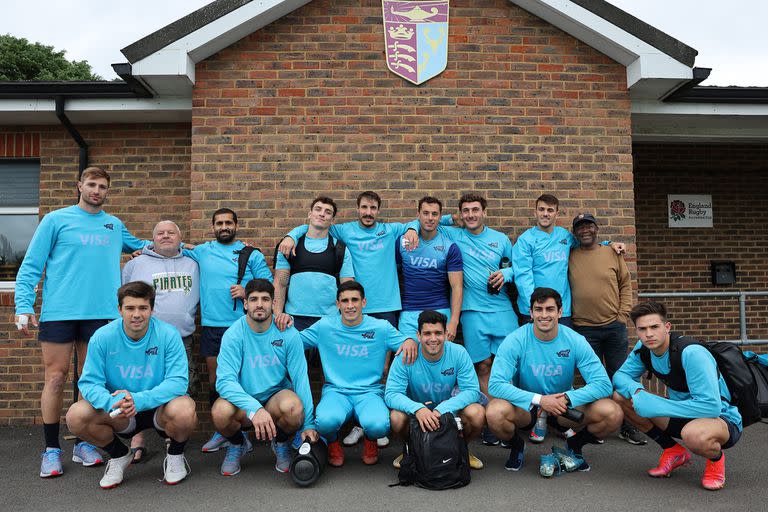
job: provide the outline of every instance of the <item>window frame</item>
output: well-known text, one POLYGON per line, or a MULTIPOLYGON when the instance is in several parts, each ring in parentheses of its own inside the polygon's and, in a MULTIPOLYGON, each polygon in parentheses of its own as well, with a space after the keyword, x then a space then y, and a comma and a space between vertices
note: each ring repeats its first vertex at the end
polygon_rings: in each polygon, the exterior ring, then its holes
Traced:
MULTIPOLYGON (((5 215, 38 215, 38 226, 40 221, 39 216, 39 195, 38 197, 38 206, 34 207, 28 206, 30 207, 11 206, 7 207, 0 206, 0 216, 5 215)), ((28 164, 36 163, 38 167, 38 173, 40 173, 41 162, 39 158, 0 158, 0 165, 5 164, 23 163, 28 164)), ((15 291, 16 280, 11 281, 0 281, 0 292, 15 291)), ((38 177, 38 192, 40 185, 40 180, 38 177)))

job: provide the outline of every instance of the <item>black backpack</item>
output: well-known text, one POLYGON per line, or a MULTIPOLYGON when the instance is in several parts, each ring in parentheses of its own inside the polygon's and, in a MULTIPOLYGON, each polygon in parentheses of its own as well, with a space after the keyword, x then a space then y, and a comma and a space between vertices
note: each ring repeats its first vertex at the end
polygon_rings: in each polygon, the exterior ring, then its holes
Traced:
POLYGON ((742 426, 746 427, 768 416, 768 368, 760 365, 756 357, 749 361, 737 345, 727 342, 709 342, 698 340, 675 333, 670 333, 669 359, 670 374, 661 374, 652 367, 650 350, 644 346, 635 350, 650 375, 654 375, 669 388, 679 392, 689 392, 685 374, 682 364, 682 350, 690 345, 697 344, 706 348, 712 355, 731 395, 730 403, 738 408, 742 418, 742 426))
POLYGON ((469 455, 466 441, 458 429, 454 415, 447 412, 440 417, 440 427, 432 432, 423 432, 416 418, 410 419, 410 439, 404 445, 401 467, 398 474, 399 485, 406 486, 413 485, 432 490, 442 490, 463 487, 470 483, 469 455))
MULTIPOLYGON (((236 284, 240 285, 244 277, 250 255, 255 251, 258 251, 258 249, 254 247, 246 245, 238 251, 238 257, 237 280, 236 284)), ((234 299, 233 311, 238 311, 238 304, 242 305, 239 299, 234 299)))
MULTIPOLYGON (((340 273, 343 265, 346 247, 345 243, 343 241, 334 239, 329 233, 328 235, 329 241, 334 247, 335 263, 334 274, 338 285, 340 282, 340 273)), ((278 257, 279 247, 280 243, 279 241, 274 250, 273 263, 273 269, 276 269, 276 264, 278 257)), ((289 256, 288 260, 290 264, 293 258, 289 256)), ((300 238, 303 238, 307 235, 304 235, 300 238)))

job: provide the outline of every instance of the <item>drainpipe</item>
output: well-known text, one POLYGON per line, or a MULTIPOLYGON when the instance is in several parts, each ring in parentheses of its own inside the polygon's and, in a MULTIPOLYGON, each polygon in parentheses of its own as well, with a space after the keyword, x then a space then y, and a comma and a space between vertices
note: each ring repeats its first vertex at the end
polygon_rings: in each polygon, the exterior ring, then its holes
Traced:
POLYGON ((63 96, 56 96, 55 101, 55 105, 56 115, 59 120, 79 147, 79 164, 78 179, 79 179, 83 171, 88 165, 88 145, 66 115, 64 105, 65 107, 65 100, 63 96))

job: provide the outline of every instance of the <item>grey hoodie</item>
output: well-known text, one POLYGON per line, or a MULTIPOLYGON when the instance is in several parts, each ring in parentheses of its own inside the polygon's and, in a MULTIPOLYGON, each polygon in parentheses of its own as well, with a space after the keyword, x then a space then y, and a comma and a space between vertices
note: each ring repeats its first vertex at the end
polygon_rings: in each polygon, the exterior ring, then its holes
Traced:
POLYGON ((171 257, 165 257, 156 253, 152 250, 155 246, 151 245, 143 248, 141 255, 127 262, 122 271, 122 280, 123 284, 134 281, 143 281, 153 286, 156 291, 155 305, 153 315, 162 320, 169 323, 178 329, 182 337, 192 334, 195 329, 195 315, 199 299, 199 273, 198 264, 190 258, 180 253, 171 257))

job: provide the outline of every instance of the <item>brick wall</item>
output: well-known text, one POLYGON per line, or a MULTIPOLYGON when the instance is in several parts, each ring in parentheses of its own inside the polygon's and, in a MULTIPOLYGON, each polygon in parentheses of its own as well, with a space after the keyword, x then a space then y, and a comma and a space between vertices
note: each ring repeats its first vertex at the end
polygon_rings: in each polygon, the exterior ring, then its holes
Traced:
MULTIPOLYGON (((160 218, 173 218, 187 234, 189 229, 190 163, 190 129, 188 125, 145 125, 140 126, 101 126, 77 127, 90 146, 90 162, 111 172, 112 185, 105 209, 121 218, 135 235, 144 238, 151 238, 151 229, 160 218)), ((37 338, 24 338, 13 325, 13 293, 0 291, 0 425, 40 423, 39 398, 43 383, 43 371, 37 338)), ((75 183, 78 170, 78 147, 60 126, 44 127, 0 128, 0 140, 38 141, 41 169, 40 211, 42 215, 54 209, 74 204, 76 195, 75 183)), ((22 151, 4 155, 8 157, 28 157, 22 144, 22 151)), ((66 404, 70 403, 71 394, 67 385, 66 404)))
MULTIPOLYGON (((643 292, 768 290, 768 259, 765 252, 768 245, 768 227, 763 218, 768 202, 768 145, 670 145, 636 144, 634 148, 639 290, 643 292), (666 194, 712 194, 714 222, 713 228, 668 228, 666 194), (737 283, 730 286, 711 285, 710 260, 735 261, 737 269, 737 283)), ((737 299, 698 298, 694 299, 660 299, 667 304, 675 326, 693 335, 713 339, 737 339, 739 335, 739 311, 737 299)), ((768 339, 768 297, 749 298, 747 302, 748 334, 751 339, 768 339)))

